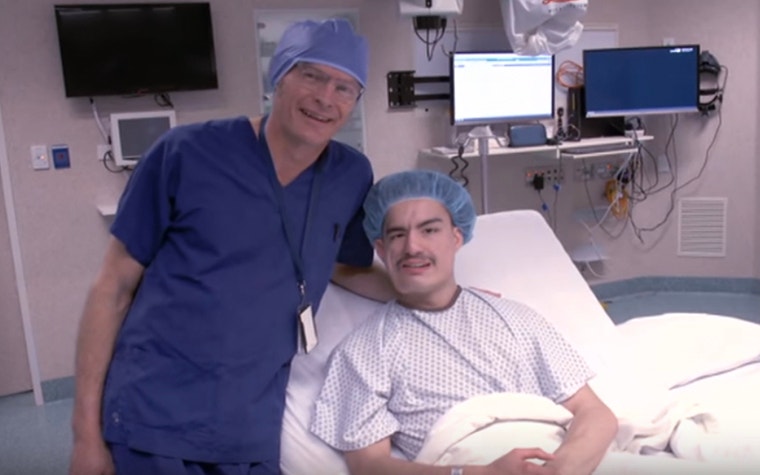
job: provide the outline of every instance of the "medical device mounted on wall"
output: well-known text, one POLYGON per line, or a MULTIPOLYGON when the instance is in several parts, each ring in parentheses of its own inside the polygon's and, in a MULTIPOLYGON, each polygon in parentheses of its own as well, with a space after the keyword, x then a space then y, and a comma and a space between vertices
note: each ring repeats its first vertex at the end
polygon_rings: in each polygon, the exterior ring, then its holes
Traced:
POLYGON ((156 141, 160 137, 176 124, 176 113, 172 110, 158 110, 156 111, 117 113, 111 114, 110 118, 112 149, 115 165, 123 167, 134 167, 143 155, 156 141))
POLYGON ((436 16, 442 16, 461 15, 464 0, 399 0, 399 10, 401 15, 405 17, 427 16, 431 15, 436 16))

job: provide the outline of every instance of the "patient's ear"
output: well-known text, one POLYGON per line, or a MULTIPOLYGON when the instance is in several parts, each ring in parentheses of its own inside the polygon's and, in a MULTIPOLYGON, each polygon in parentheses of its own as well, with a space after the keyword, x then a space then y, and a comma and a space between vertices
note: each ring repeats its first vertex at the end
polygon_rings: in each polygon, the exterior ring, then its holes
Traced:
POLYGON ((385 256, 386 254, 384 244, 382 238, 378 238, 380 239, 375 240, 374 246, 377 254, 380 259, 384 262, 385 262, 385 256))
POLYGON ((464 237, 459 227, 453 227, 454 236, 455 236, 456 245, 456 249, 458 250, 463 246, 464 242, 464 237))

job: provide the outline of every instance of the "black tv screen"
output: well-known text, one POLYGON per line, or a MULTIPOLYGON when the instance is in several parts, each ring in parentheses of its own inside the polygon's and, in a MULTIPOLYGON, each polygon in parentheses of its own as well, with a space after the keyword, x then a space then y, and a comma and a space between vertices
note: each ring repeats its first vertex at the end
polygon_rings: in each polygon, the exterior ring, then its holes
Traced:
POLYGON ((699 101, 699 68, 700 45, 687 45, 685 46, 662 46, 583 50, 583 67, 585 87, 585 108, 587 117, 599 117, 697 112, 699 101))
POLYGON ((190 90, 213 89, 218 87, 210 10, 209 3, 142 3, 138 4, 107 4, 55 5, 55 12, 66 97, 108 95, 127 95, 190 90))

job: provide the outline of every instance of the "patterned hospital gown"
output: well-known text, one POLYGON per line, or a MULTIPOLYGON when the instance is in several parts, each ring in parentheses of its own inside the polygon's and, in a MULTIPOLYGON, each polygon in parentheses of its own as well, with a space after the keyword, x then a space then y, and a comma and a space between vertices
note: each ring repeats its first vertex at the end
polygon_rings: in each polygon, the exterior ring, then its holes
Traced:
POLYGON ((473 396, 501 392, 512 392, 542 395, 560 403, 574 394, 593 376, 589 368, 572 346, 542 317, 524 305, 464 288, 452 306, 443 311, 423 311, 409 309, 395 302, 387 304, 382 313, 371 318, 344 340, 331 356, 329 371, 316 405, 311 429, 314 434, 338 450, 357 450, 391 436, 392 443, 409 459, 413 459, 419 451, 430 428, 448 409, 473 396))

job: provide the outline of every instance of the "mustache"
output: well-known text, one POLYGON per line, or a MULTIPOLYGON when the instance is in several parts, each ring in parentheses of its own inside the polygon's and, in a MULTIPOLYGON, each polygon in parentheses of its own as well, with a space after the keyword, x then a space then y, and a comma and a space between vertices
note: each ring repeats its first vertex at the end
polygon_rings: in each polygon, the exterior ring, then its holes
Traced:
POLYGON ((419 252, 413 254, 407 253, 400 257, 396 262, 396 266, 399 267, 403 265, 403 263, 411 259, 421 259, 430 261, 431 263, 435 263, 435 258, 424 253, 419 252))

